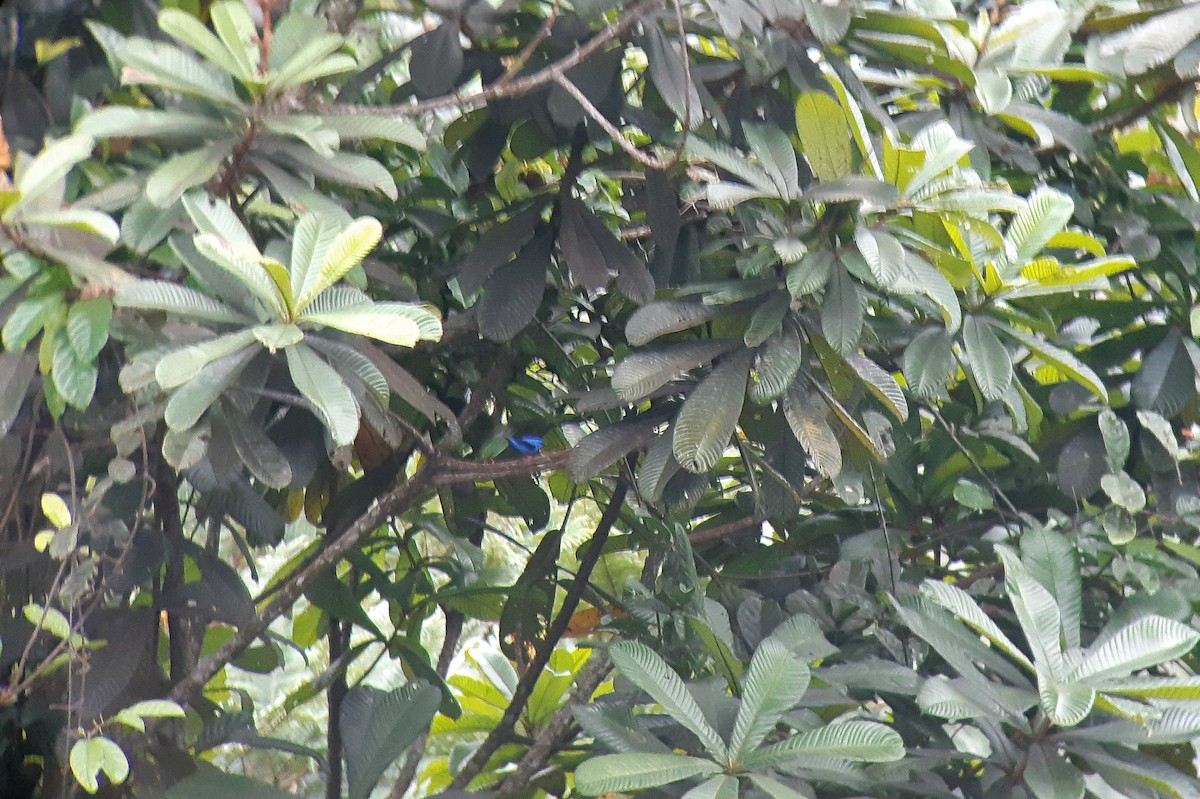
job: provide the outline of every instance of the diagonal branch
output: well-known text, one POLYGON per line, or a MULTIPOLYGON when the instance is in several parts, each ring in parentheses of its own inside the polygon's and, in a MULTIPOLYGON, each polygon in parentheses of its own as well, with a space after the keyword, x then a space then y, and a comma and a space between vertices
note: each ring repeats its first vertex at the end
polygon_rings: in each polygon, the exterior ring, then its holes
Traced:
POLYGON ((523 673, 501 720, 451 782, 451 789, 464 789, 486 766, 491 757, 511 736, 556 645, 565 633, 587 585, 589 578, 603 551, 607 538, 618 518, 628 490, 628 479, 622 474, 597 526, 586 554, 582 558, 574 581, 528 668, 523 673))
POLYGON ((264 633, 274 621, 288 611, 320 575, 333 568, 348 553, 387 519, 412 507, 432 491, 444 486, 489 481, 500 478, 532 475, 565 467, 569 453, 562 451, 511 460, 479 462, 432 458, 415 474, 380 497, 373 507, 363 514, 307 564, 287 579, 252 623, 243 626, 217 651, 199 661, 185 678, 175 684, 168 698, 182 702, 190 700, 230 661, 264 633))
POLYGON ((505 82, 499 81, 477 92, 467 95, 452 94, 410 104, 377 106, 347 105, 330 105, 320 108, 322 115, 356 115, 413 117, 444 109, 480 106, 496 100, 522 96, 548 85, 555 80, 555 76, 581 63, 630 29, 648 12, 662 4, 663 0, 637 0, 615 21, 563 58, 524 77, 505 82))

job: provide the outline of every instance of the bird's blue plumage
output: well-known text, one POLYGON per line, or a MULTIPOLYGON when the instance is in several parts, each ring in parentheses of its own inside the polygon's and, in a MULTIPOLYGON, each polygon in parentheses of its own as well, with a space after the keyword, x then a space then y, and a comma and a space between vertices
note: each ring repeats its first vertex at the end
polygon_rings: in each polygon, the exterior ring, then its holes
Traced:
POLYGON ((526 455, 536 454, 540 452, 544 443, 542 436, 532 435, 515 435, 508 438, 508 442, 512 449, 521 454, 526 455))

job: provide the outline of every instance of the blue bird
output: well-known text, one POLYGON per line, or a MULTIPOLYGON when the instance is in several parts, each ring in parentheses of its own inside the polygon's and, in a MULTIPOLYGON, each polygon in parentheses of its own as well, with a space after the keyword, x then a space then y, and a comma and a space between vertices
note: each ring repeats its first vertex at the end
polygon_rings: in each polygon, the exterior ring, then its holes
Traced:
POLYGON ((541 436, 528 434, 510 436, 507 440, 511 448, 521 455, 531 455, 539 453, 542 450, 544 442, 541 436))

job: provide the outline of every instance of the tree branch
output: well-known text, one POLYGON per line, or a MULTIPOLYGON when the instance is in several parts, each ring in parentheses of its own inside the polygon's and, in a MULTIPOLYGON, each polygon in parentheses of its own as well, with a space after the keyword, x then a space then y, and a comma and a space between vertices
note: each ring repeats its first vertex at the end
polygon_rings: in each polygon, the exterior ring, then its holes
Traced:
POLYGON ((473 482, 485 482, 506 477, 526 476, 564 468, 569 455, 566 450, 511 460, 479 462, 432 458, 414 475, 379 498, 375 505, 359 517, 338 537, 332 541, 306 565, 286 579, 252 623, 242 626, 220 649, 199 661, 185 678, 176 683, 168 697, 184 703, 201 691, 206 683, 227 664, 267 630, 270 624, 290 609, 317 577, 333 567, 349 552, 388 518, 412 507, 428 493, 440 487, 473 482))
POLYGON ((581 560, 575 579, 534 658, 519 680, 503 717, 453 780, 450 787, 454 789, 464 789, 486 766, 491 757, 511 736, 556 645, 565 633, 587 585, 589 578, 603 551, 604 545, 621 511, 628 489, 627 478, 622 474, 599 522, 588 549, 581 560))
POLYGON ((512 796, 524 791, 533 777, 542 767, 550 756, 566 744, 574 719, 573 711, 576 705, 587 703, 595 691, 611 671, 612 665, 606 654, 597 651, 578 678, 569 698, 558 710, 548 725, 543 729, 518 763, 516 769, 501 782, 497 789, 499 796, 512 796))
POLYGON ((639 0, 626 8, 624 14, 585 43, 563 58, 524 77, 505 82, 499 82, 470 95, 448 95, 410 104, 378 106, 346 105, 330 105, 319 108, 322 115, 356 115, 413 117, 448 108, 465 108, 482 105, 496 100, 522 96, 548 85, 560 74, 584 61, 603 47, 626 32, 646 13, 662 4, 662 0, 639 0))

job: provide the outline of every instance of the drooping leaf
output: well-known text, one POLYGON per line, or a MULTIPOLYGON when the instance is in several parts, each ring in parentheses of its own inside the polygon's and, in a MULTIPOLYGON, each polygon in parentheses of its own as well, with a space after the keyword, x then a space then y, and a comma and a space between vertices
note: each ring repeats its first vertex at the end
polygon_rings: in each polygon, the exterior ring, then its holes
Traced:
POLYGON ((817 178, 823 181, 839 179, 848 175, 852 168, 852 143, 846 127, 845 117, 840 106, 832 97, 822 92, 805 92, 796 99, 796 124, 803 152, 817 178))
POLYGON ((366 686, 356 686, 348 691, 342 703, 341 718, 344 738, 349 799, 368 799, 383 773, 428 726, 437 711, 441 698, 439 689, 422 680, 415 680, 389 692, 366 686))
POLYGON ((984 397, 991 400, 999 400, 1013 381, 1013 366, 1008 352, 997 336, 992 325, 982 318, 972 315, 963 320, 962 339, 969 366, 979 388, 984 397))
POLYGON ((309 347, 301 344, 285 349, 289 371, 297 388, 309 402, 328 429, 335 444, 340 446, 353 443, 359 428, 359 410, 352 394, 340 376, 309 347))
POLYGON ((740 351, 724 358, 690 393, 674 424, 673 451, 676 458, 685 469, 695 473, 704 473, 714 466, 728 446, 736 427, 743 406, 752 354, 748 351, 740 351))

